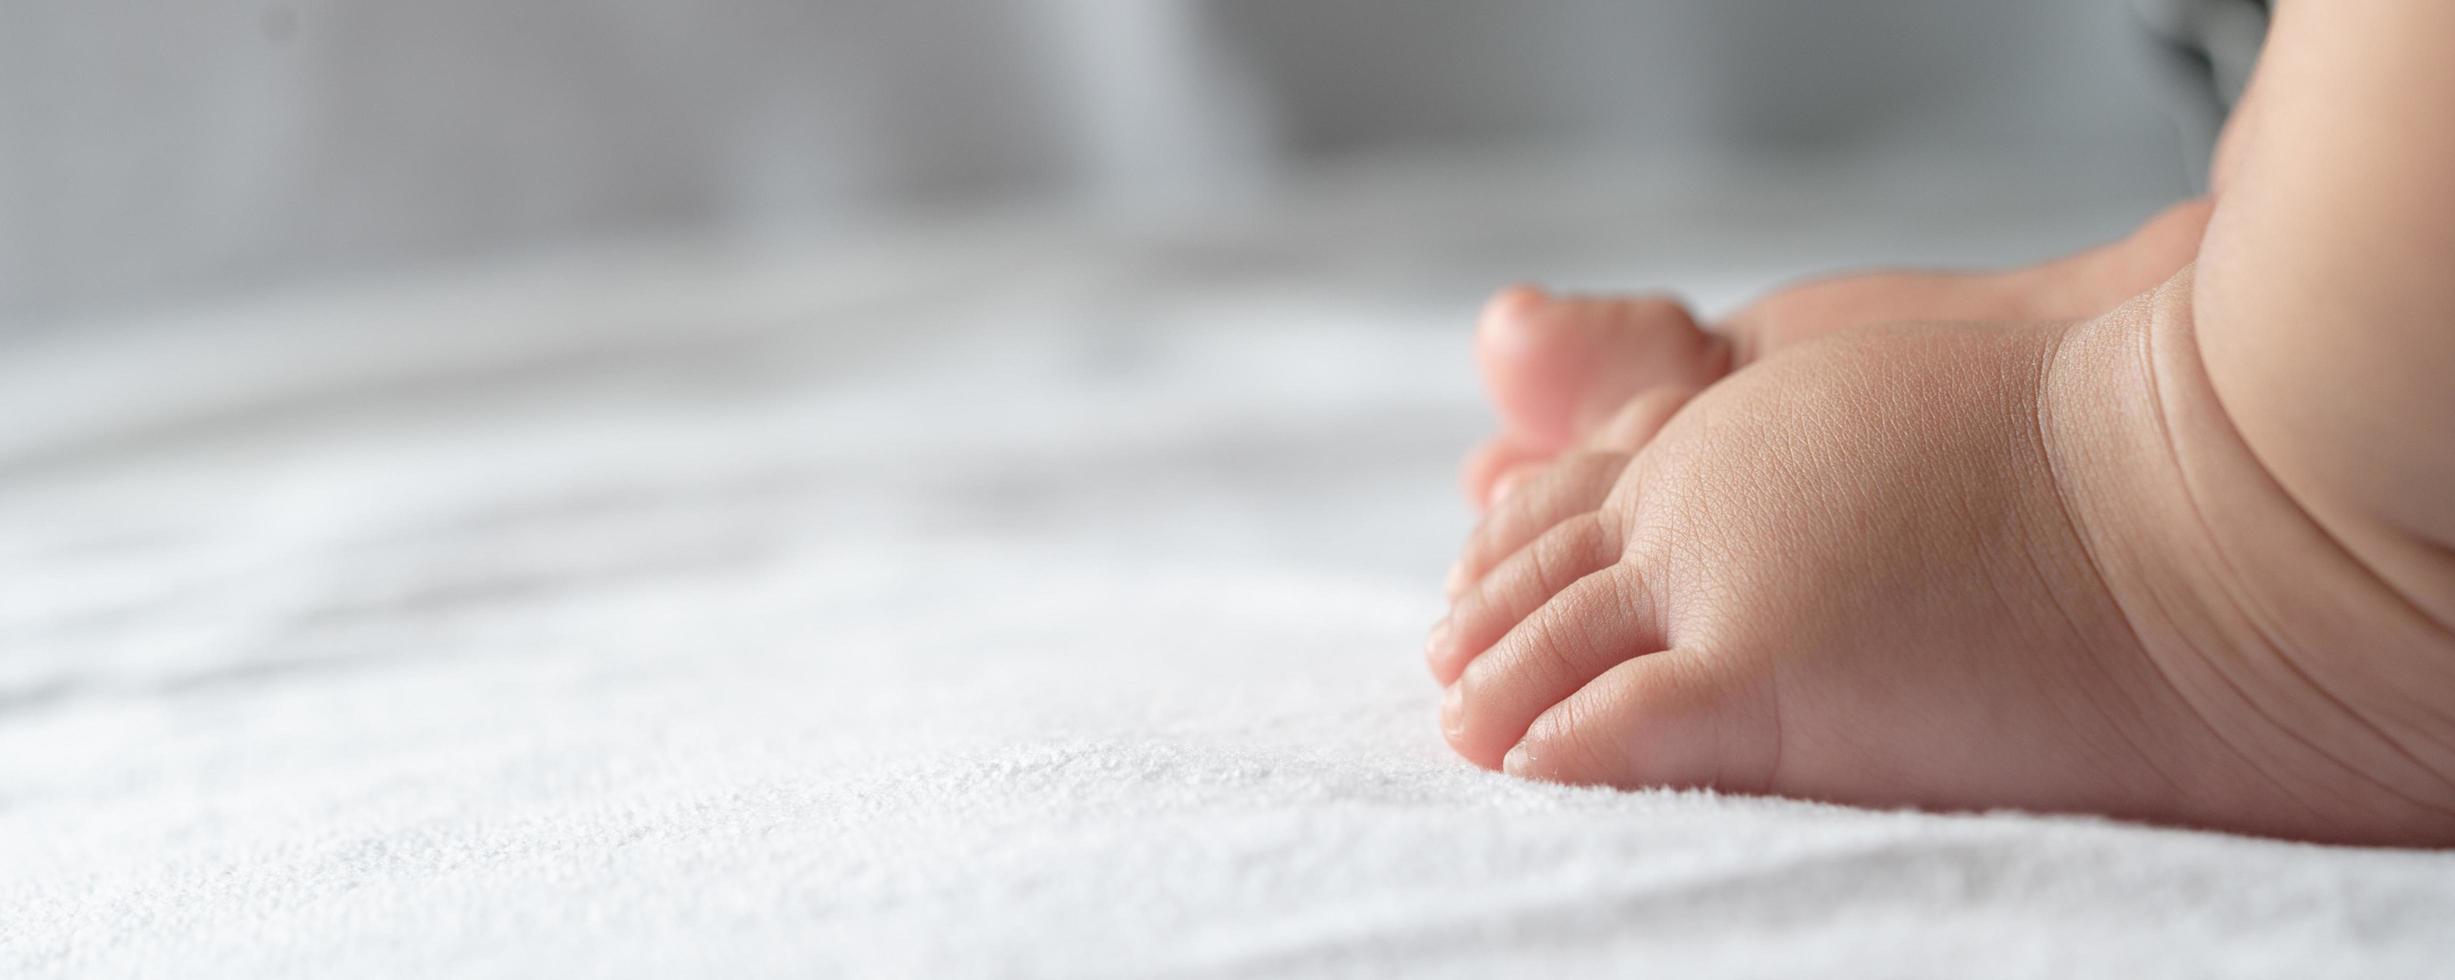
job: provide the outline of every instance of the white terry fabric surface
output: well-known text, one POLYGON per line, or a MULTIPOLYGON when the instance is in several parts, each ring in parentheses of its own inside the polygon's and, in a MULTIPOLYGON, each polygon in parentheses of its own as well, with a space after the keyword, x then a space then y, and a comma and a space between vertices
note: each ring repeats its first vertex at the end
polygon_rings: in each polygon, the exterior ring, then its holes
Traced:
MULTIPOLYGON (((1450 463, 1484 424, 1466 364, 1465 282, 1420 303, 1365 255, 1329 263, 1201 242, 1055 236, 1023 226, 771 260, 654 250, 421 286, 368 287, 134 326, 21 337, 0 366, 0 975, 53 977, 1513 975, 2423 976, 2455 969, 2455 856, 2301 845, 2069 818, 1871 812, 1784 801, 1536 786, 1469 769, 1440 745, 1418 653, 1444 563, 1466 525, 1450 463)), ((1726 269, 1709 298, 1759 277, 1726 269)))

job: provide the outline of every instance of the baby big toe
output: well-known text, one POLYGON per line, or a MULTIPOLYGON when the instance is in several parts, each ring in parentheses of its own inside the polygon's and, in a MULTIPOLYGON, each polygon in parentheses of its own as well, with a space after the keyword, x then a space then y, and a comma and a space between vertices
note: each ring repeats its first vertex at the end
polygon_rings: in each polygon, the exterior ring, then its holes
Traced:
POLYGON ((1485 381, 1506 428, 1516 440, 1541 450, 1560 451, 1576 444, 1625 400, 1648 388, 1663 384, 1700 385, 1710 382, 1718 364, 1718 344, 1677 301, 1662 297, 1554 297, 1522 285, 1502 292, 1486 305, 1478 328, 1477 350, 1485 381))
POLYGON ((1576 580, 1507 631, 1499 641, 1467 662, 1444 696, 1442 724, 1450 745, 1464 757, 1486 768, 1500 768, 1504 754, 1521 739, 1536 718, 1616 664, 1661 648, 1651 603, 1631 566, 1622 562, 1576 580))
POLYGON ((1778 760, 1778 736, 1771 713, 1772 688, 1731 663, 1679 648, 1619 663, 1543 713, 1505 757, 1502 769, 1512 775, 1551 782, 1638 787, 1711 788, 1732 792, 1769 792, 1778 760))

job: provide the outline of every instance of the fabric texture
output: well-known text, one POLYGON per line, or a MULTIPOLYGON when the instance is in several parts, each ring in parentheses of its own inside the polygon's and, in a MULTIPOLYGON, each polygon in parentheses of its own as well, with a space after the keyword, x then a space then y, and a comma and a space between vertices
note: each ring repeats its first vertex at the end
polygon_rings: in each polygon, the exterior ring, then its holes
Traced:
MULTIPOLYGON (((2455 962, 2455 855, 2321 847, 2064 817, 1873 812, 1787 801, 1536 786, 1468 768, 1440 745, 1419 652, 1449 553, 1466 528, 1451 461, 1485 425, 1467 366, 1463 310, 1486 284, 1391 252, 1409 233, 1341 243, 1328 205, 1251 236, 1130 237, 1023 222, 753 259, 705 249, 643 249, 417 284, 378 285, 25 340, 0 360, 0 725, 0 974, 25 977, 1042 976, 2429 976, 2455 962)), ((1715 302, 1786 271, 1690 236, 1688 280, 1715 302)), ((1499 225, 1466 220, 1459 266, 1488 261, 1499 225)))

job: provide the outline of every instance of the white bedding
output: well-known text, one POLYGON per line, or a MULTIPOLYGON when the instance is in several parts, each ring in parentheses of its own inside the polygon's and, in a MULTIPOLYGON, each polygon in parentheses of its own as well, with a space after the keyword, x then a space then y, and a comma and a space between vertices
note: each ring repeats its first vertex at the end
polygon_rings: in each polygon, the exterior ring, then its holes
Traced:
MULTIPOLYGON (((1512 239, 1453 235, 1447 265, 1407 248, 1405 228, 1358 237, 1330 212, 1297 209, 1276 226, 1200 237, 1104 235, 1026 220, 760 256, 648 248, 414 284, 369 285, 151 322, 27 335, 0 347, 0 975, 237 977, 1450 975, 2421 976, 2455 972, 2455 855, 2316 847, 2062 817, 1880 813, 1781 801, 1547 788, 1471 770, 1439 745, 1418 652, 1447 556, 1466 525, 1450 462, 1480 429, 1461 313, 1512 239)), ((1756 265, 1643 252, 1717 301, 1812 251, 1768 249, 1756 265)))

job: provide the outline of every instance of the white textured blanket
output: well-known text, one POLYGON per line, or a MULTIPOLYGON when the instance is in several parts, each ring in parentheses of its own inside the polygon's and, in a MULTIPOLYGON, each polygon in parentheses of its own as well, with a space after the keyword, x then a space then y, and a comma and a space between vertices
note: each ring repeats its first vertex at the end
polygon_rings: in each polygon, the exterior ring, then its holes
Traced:
POLYGON ((1509 975, 2420 976, 2455 972, 2455 855, 2325 848, 2071 819, 1868 812, 1780 801, 1540 787, 1469 769, 1439 744, 1418 652, 1447 556, 1466 526, 1449 463, 1483 424, 1465 362, 1464 302, 1488 280, 1424 291, 1439 263, 1382 268, 1370 252, 1244 249, 1237 238, 1113 238, 1020 225, 752 262, 709 252, 644 252, 426 287, 347 290, 224 314, 23 337, 0 350, 0 975, 62 977, 1509 975))

